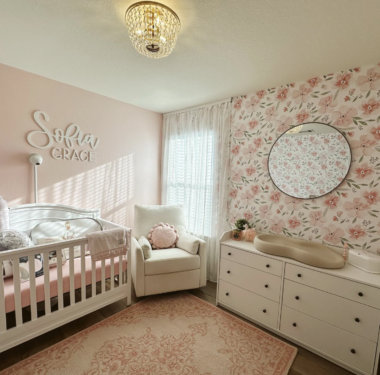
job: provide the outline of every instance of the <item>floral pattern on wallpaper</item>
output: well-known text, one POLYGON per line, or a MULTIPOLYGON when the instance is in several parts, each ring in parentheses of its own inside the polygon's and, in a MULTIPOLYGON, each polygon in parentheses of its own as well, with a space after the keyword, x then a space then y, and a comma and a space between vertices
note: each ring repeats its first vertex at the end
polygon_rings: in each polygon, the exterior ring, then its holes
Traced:
POLYGON ((351 157, 350 149, 344 136, 339 133, 316 133, 318 134, 285 135, 279 138, 273 146, 269 160, 269 170, 272 178, 278 188, 284 193, 301 198, 308 198, 312 196, 320 196, 328 193, 341 184, 347 173, 350 165, 351 157))
POLYGON ((353 69, 310 79, 305 82, 281 86, 234 98, 233 103, 231 143, 231 169, 229 199, 229 222, 233 223, 240 218, 246 218, 260 231, 286 235, 337 246, 341 246, 346 242, 350 248, 360 248, 375 252, 380 252, 380 154, 380 64, 374 66, 353 69), (305 200, 289 197, 278 190, 270 179, 267 168, 269 151, 276 139, 293 125, 301 124, 307 122, 317 122, 331 124, 345 135, 352 149, 352 165, 347 177, 338 188, 328 195, 314 199, 305 200))

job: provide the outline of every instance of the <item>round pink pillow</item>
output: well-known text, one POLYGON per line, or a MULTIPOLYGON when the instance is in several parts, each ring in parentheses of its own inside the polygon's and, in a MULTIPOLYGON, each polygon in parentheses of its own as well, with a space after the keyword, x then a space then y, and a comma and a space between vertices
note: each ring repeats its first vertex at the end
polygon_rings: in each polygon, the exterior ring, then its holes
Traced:
POLYGON ((176 230, 173 225, 165 224, 161 222, 153 227, 150 231, 148 235, 149 242, 151 243, 153 249, 160 249, 175 248, 179 236, 176 230))

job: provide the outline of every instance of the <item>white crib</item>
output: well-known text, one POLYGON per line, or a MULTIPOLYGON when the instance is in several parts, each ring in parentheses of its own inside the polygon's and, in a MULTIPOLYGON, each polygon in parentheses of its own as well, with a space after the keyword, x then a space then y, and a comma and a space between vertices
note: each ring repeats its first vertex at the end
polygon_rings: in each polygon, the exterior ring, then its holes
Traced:
MULTIPOLYGON (((131 272, 130 251, 124 256, 118 256, 106 261, 94 262, 85 252, 87 238, 78 238, 70 240, 20 249, 0 252, 0 353, 19 344, 123 298, 127 298, 127 305, 131 304, 131 272), (34 260, 34 254, 43 254, 43 259, 48 259, 51 251, 57 251, 57 267, 49 268, 44 267, 44 275, 35 278, 34 261, 29 263, 31 279, 26 283, 20 283, 18 258, 27 256, 34 260), (3 263, 7 260, 13 260, 13 287, 11 296, 8 279, 3 279, 3 263), (62 250, 69 248, 69 259, 65 265, 62 264, 62 250), (74 260, 74 250, 75 246, 80 246, 80 257, 74 260), (70 293, 70 298, 65 307, 64 298, 65 293, 70 293)), ((55 222, 79 218, 91 218, 107 229, 115 228, 120 226, 100 218, 100 210, 84 210, 64 205, 46 204, 30 204, 10 208, 10 228, 29 233, 38 223, 55 222)))

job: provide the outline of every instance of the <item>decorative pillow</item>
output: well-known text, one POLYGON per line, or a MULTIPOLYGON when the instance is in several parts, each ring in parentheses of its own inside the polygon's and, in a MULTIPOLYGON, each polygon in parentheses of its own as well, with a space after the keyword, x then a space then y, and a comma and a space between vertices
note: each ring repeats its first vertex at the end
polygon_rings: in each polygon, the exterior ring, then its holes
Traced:
POLYGON ((199 239, 191 235, 185 233, 185 234, 180 235, 176 246, 181 249, 186 251, 194 255, 198 253, 200 243, 199 239))
POLYGON ((143 251, 144 257, 145 259, 149 259, 152 255, 152 249, 151 245, 145 236, 141 236, 138 241, 143 251))
POLYGON ((6 230, 4 231, 0 231, 0 251, 16 249, 28 247, 33 247, 34 245, 30 238, 23 232, 22 232, 15 230, 6 230))
POLYGON ((174 226, 167 223, 165 224, 161 222, 153 227, 150 231, 148 235, 149 242, 151 243, 153 249, 161 249, 174 248, 179 237, 177 231, 174 226))
MULTIPOLYGON (((33 247, 34 245, 28 236, 23 232, 15 230, 7 230, 3 231, 0 231, 0 251, 11 250, 28 247, 33 247)), ((20 268, 20 272, 21 282, 29 281, 29 274, 28 257, 19 257, 20 268)), ((36 277, 43 275, 43 263, 41 254, 35 254, 35 273, 36 277)), ((11 261, 3 261, 3 277, 5 278, 13 276, 13 265, 11 261)))

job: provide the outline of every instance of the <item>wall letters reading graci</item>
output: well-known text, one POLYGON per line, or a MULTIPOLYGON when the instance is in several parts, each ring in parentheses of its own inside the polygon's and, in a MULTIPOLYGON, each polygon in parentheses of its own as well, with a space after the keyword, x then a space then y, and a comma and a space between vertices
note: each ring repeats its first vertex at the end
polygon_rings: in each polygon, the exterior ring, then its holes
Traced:
POLYGON ((30 132, 27 136, 28 143, 35 148, 44 149, 51 147, 54 142, 61 144, 67 147, 53 147, 51 153, 53 158, 64 160, 74 160, 86 162, 96 162, 96 152, 83 150, 78 151, 74 149, 75 143, 79 146, 83 146, 87 144, 93 149, 97 148, 99 144, 99 139, 92 134, 85 134, 82 132, 77 124, 72 124, 67 127, 66 131, 56 128, 53 135, 43 122, 43 121, 47 122, 50 120, 48 114, 42 111, 36 111, 34 114, 34 119, 36 123, 42 130, 37 130, 30 132), (42 143, 35 143, 36 137, 45 139, 44 141, 38 140, 42 143))

